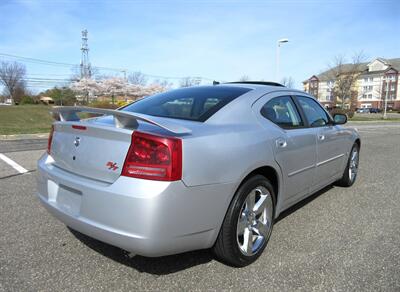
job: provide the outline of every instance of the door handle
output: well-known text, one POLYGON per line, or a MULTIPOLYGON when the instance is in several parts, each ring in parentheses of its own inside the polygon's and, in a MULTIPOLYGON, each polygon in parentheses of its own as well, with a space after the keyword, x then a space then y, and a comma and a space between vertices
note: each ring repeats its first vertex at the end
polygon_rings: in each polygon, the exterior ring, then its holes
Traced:
POLYGON ((278 138, 276 141, 276 146, 279 148, 283 148, 287 146, 287 144, 286 140, 282 138, 278 138))
POLYGON ((318 139, 322 141, 325 140, 325 135, 321 134, 319 134, 318 137, 318 139))

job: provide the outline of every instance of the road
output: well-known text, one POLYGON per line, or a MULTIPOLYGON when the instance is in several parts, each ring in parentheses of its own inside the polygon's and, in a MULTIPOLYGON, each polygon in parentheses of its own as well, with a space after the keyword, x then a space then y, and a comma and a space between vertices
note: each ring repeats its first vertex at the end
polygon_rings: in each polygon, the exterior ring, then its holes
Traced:
POLYGON ((400 124, 387 124, 358 126, 362 140, 360 168, 358 180, 352 188, 329 187, 283 213, 276 224, 267 249, 257 262, 247 267, 239 269, 227 266, 215 260, 207 250, 160 258, 129 257, 124 251, 69 230, 45 211, 40 205, 35 195, 35 163, 46 147, 46 141, 0 141, 0 152, 27 170, 23 175, 0 159, 0 291, 59 291, 63 290, 86 291, 110 290, 114 291, 173 290, 215 290, 322 291, 400 291, 400 124))

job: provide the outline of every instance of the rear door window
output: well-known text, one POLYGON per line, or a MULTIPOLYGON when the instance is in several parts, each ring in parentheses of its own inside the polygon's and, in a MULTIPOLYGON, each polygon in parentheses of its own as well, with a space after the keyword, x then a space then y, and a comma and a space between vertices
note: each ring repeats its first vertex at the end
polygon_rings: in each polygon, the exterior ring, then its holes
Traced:
POLYGON ((144 98, 122 109, 122 110, 150 115, 154 116, 181 119, 199 121, 203 122, 206 120, 228 103, 251 90, 252 89, 234 86, 225 86, 203 86, 177 89, 144 98))
POLYGON ((304 125, 302 120, 293 101, 290 96, 279 96, 281 97, 276 97, 267 102, 262 108, 260 112, 262 116, 263 116, 272 122, 285 129, 291 129, 301 127, 304 125))

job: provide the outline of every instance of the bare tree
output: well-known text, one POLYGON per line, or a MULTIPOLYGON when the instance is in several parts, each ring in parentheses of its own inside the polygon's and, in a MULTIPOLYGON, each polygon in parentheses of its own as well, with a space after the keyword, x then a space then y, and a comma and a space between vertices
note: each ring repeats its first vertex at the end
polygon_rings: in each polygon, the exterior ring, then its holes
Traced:
POLYGON ((129 83, 136 85, 140 85, 144 86, 147 84, 148 80, 148 79, 144 74, 139 71, 135 72, 134 72, 130 74, 129 73, 128 79, 129 83))
POLYGON ((164 88, 164 92, 165 91, 169 89, 173 86, 173 83, 170 82, 166 80, 165 80, 156 79, 151 82, 150 86, 158 86, 164 88))
POLYGON ((4 84, 5 93, 11 98, 12 102, 19 102, 19 100, 22 96, 26 86, 24 79, 26 74, 26 70, 25 66, 19 63, 15 62, 1 62, 0 69, 0 83, 4 84))
POLYGON ((293 78, 291 77, 285 77, 281 80, 281 84, 289 88, 294 88, 294 84, 295 82, 293 78))
POLYGON ((249 81, 250 79, 251 78, 247 75, 242 75, 239 79, 239 81, 243 82, 244 81, 249 81))
POLYGON ((189 87, 193 86, 198 85, 200 84, 201 80, 200 78, 192 77, 185 77, 181 79, 180 83, 180 87, 189 87))
POLYGON ((357 100, 357 91, 355 87, 358 77, 361 73, 363 62, 366 59, 362 51, 358 53, 354 54, 350 63, 346 63, 346 58, 342 55, 336 56, 333 61, 327 74, 327 78, 334 81, 334 85, 332 91, 336 104, 341 104, 341 108, 344 108, 346 104, 349 104, 351 109, 356 108, 357 100))

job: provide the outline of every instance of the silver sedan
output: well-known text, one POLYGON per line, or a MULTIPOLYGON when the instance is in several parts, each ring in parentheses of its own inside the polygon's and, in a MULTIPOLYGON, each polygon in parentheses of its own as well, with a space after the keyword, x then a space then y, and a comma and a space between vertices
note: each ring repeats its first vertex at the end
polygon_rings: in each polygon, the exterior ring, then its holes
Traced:
POLYGON ((56 118, 49 139, 47 152, 38 160, 38 197, 48 211, 71 228, 89 236, 139 255, 155 257, 199 249, 211 248, 219 259, 232 266, 244 266, 253 262, 262 254, 270 237, 274 222, 281 212, 313 193, 333 183, 348 187, 356 180, 361 142, 357 130, 342 127, 347 120, 346 116, 338 114, 332 117, 315 99, 304 92, 290 89, 272 82, 241 82, 178 89, 144 98, 118 110, 110 110, 80 107, 55 107, 53 114, 56 118))

